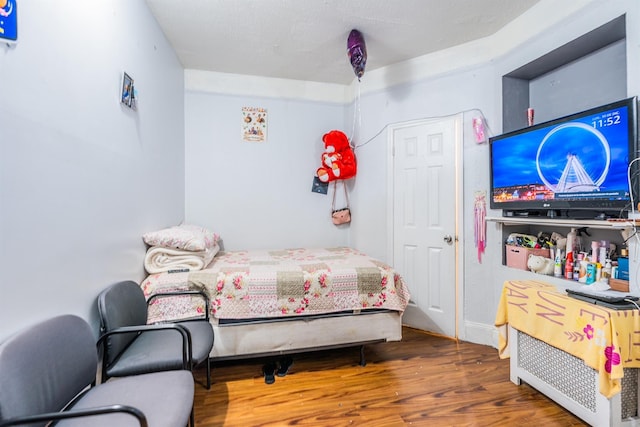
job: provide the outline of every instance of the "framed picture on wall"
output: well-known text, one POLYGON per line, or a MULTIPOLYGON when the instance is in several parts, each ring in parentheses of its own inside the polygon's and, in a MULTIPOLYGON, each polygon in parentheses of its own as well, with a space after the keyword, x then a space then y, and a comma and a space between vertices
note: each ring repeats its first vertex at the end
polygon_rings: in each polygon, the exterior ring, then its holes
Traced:
POLYGON ((17 0, 0 0, 0 40, 10 43, 17 41, 17 0))
POLYGON ((125 72, 123 74, 121 94, 121 103, 130 108, 135 108, 134 93, 134 82, 132 78, 125 72))
POLYGON ((246 142, 266 142, 267 136, 267 109, 256 107, 242 107, 242 113, 241 132, 242 140, 246 142))

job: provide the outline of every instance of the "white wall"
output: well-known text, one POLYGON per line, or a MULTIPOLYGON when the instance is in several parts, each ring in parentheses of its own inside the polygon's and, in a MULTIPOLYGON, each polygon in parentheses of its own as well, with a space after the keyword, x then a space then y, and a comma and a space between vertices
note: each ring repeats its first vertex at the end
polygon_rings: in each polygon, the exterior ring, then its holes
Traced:
POLYGON ((186 221, 205 226, 219 233, 225 250, 280 248, 310 246, 324 247, 348 244, 348 228, 334 226, 330 219, 332 187, 327 195, 312 192, 312 182, 324 148, 322 140, 323 134, 333 129, 344 130, 343 104, 321 101, 306 101, 272 97, 223 95, 201 91, 187 91, 185 98, 186 154, 186 221), (267 109, 268 119, 267 142, 241 142, 241 107, 260 107, 267 109))
POLYGON ((117 281, 143 278, 144 246, 140 236, 146 231, 180 222, 184 216, 184 91, 183 68, 142 0, 88 1, 24 1, 19 4, 19 41, 15 46, 0 45, 0 339, 26 325, 56 314, 73 312, 95 323, 93 312, 96 296, 102 288, 117 281), (123 70, 134 78, 140 101, 137 113, 122 107, 118 101, 123 70))

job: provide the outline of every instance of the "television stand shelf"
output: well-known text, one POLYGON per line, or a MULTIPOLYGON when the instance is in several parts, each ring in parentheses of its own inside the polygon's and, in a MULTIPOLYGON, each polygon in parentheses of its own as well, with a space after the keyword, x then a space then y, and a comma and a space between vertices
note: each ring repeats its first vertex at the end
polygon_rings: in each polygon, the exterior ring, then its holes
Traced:
MULTIPOLYGON (((540 276, 528 270, 521 259, 514 259, 510 246, 506 244, 512 234, 516 233, 537 236, 542 232, 549 233, 556 232, 564 236, 573 228, 583 231, 580 238, 581 246, 581 251, 590 251, 592 242, 606 241, 616 246, 616 253, 625 246, 629 251, 629 271, 635 272, 640 271, 640 265, 636 257, 640 236, 635 230, 640 224, 639 220, 607 220, 564 218, 550 218, 542 216, 516 217, 494 216, 487 216, 486 221, 496 224, 495 228, 500 238, 501 250, 501 265, 511 270, 507 279, 528 277, 517 271, 520 270, 530 275, 540 276)), ((542 276, 550 280, 558 286, 567 287, 568 283, 576 283, 572 280, 565 279, 563 274, 562 277, 542 276)), ((635 279, 628 283, 630 293, 640 297, 640 285, 635 279)), ((545 255, 552 258, 553 254, 545 255)))
POLYGON ((598 220, 563 218, 551 218, 533 216, 529 217, 486 217, 486 221, 499 223, 505 225, 542 225, 549 226, 572 227, 587 227, 599 229, 622 229, 629 228, 640 225, 640 222, 631 220, 598 220))

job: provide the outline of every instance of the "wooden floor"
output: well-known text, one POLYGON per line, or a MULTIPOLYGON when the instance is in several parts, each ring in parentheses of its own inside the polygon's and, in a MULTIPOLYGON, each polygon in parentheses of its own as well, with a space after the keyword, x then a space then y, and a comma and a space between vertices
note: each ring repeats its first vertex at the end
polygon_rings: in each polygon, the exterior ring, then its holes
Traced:
MULTIPOLYGON (((458 342, 404 327, 402 342, 373 344, 365 348, 367 363, 364 367, 359 365, 359 350, 355 348, 326 351, 294 355, 294 363, 286 377, 277 377, 274 384, 266 385, 262 373, 263 359, 214 363, 212 372, 213 382, 210 391, 196 383, 195 418, 197 427, 240 426, 432 426, 582 426, 586 424, 526 384, 517 386, 509 381, 509 360, 499 360, 496 349, 486 346, 458 342)), ((204 369, 196 372, 197 381, 205 381, 204 369)))

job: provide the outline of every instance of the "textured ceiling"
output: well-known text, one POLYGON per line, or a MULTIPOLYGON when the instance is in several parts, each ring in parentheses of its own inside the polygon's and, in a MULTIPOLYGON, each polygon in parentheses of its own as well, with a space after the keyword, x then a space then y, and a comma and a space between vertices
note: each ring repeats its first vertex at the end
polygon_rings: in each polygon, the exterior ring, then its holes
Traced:
POLYGON ((347 56, 347 36, 352 29, 357 29, 364 35, 368 56, 365 72, 417 57, 491 35, 536 4, 540 0, 145 0, 185 68, 220 72, 342 84, 350 84, 355 77, 347 56))

